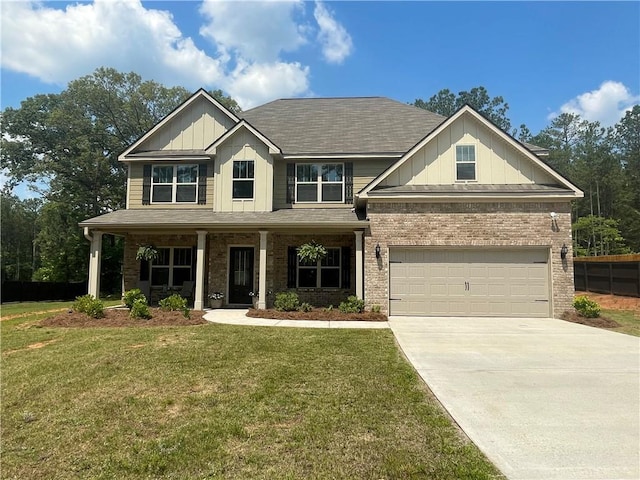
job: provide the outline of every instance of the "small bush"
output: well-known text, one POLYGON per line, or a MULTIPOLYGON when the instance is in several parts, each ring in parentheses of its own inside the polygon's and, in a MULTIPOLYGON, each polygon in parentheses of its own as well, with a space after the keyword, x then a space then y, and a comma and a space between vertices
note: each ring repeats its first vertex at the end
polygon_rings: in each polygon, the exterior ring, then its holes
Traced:
POLYGON ((178 294, 174 294, 170 296, 159 301, 159 306, 161 310, 166 311, 178 311, 182 312, 185 318, 189 318, 190 314, 189 309, 187 305, 187 300, 178 294))
POLYGON ((149 308, 147 304, 146 299, 140 298, 135 300, 130 310, 130 317, 134 318, 143 319, 151 319, 151 314, 149 308))
POLYGON ((346 301, 340 303, 338 308, 340 312, 345 313, 362 313, 364 310, 364 304, 365 306, 364 300, 360 299, 355 296, 349 296, 346 301))
POLYGON ((83 313, 93 318, 100 318, 104 317, 104 306, 102 302, 91 295, 87 293, 87 295, 77 297, 72 307, 76 312, 83 313))
POLYGON ((333 307, 334 309, 333 305, 329 305, 329 306, 325 308, 325 311, 329 312, 333 311, 333 307))
POLYGON ((376 304, 377 305, 372 305, 371 309, 372 313, 381 313, 381 306, 376 304))
POLYGON ((300 303, 298 295, 294 292, 281 292, 276 294, 276 297, 274 303, 274 307, 279 311, 296 311, 300 307, 300 303))
POLYGON ((147 303, 147 299, 140 289, 135 288, 125 292, 122 298, 123 302, 128 309, 132 308, 134 302, 139 299, 144 299, 147 303))
POLYGON ((309 312, 313 309, 312 305, 306 302, 305 302, 301 304, 300 305, 298 308, 299 311, 304 312, 309 312))
POLYGON ((579 296, 574 299, 573 305, 577 312, 582 316, 588 318, 596 318, 600 316, 601 308, 598 303, 590 299, 586 296, 579 296))

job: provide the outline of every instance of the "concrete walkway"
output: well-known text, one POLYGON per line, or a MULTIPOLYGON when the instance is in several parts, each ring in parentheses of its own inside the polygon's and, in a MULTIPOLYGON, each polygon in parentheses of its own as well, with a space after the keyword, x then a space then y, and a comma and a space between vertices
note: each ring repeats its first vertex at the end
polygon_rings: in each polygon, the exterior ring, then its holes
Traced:
POLYGON ((623 479, 636 480, 640 478, 640 338, 552 319, 436 318, 391 317, 389 323, 403 351, 433 392, 465 432, 509 479, 581 479, 623 479))
POLYGON ((389 322, 352 321, 294 320, 281 320, 254 318, 246 317, 247 309, 214 309, 208 310, 203 319, 215 323, 230 324, 235 325, 258 326, 294 327, 303 328, 344 328, 367 329, 382 329, 389 328, 389 322))

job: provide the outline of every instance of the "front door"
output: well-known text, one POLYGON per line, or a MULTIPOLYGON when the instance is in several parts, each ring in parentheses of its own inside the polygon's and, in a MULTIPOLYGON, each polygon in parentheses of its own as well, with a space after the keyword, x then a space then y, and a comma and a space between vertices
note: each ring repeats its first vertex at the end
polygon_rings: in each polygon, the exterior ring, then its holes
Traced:
POLYGON ((228 304, 251 304, 251 298, 248 293, 253 290, 254 274, 254 247, 231 247, 230 252, 229 290, 228 304))

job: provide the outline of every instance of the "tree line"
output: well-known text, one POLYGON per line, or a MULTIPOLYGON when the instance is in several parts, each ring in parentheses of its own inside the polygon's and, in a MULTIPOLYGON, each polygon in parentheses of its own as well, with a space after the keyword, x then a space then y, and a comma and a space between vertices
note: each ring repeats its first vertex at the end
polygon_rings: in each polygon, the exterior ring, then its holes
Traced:
MULTIPOLYGON (((2 221, 0 257, 2 279, 74 282, 86 280, 89 245, 78 225, 79 221, 125 207, 126 169, 117 159, 118 155, 192 94, 182 87, 169 88, 153 81, 144 81, 137 73, 122 73, 110 68, 100 68, 90 75, 74 80, 59 94, 37 95, 25 99, 18 108, 6 108, 1 114, 0 166, 9 178, 0 194, 2 221), (33 182, 38 199, 21 199, 11 192, 22 181, 33 182)), ((498 126, 520 140, 550 149, 548 164, 585 191, 585 198, 573 202, 574 251, 579 255, 599 255, 640 251, 640 106, 634 106, 614 127, 606 128, 572 114, 561 114, 535 136, 523 125, 513 130, 508 115, 509 106, 502 97, 491 97, 483 86, 456 94, 444 89, 427 100, 417 99, 412 105, 449 116, 464 104, 469 104, 498 126)), ((104 288, 118 291, 123 246, 120 237, 106 236, 103 249, 104 288)), ((239 112, 239 105, 219 89, 209 93, 234 112, 239 112)))

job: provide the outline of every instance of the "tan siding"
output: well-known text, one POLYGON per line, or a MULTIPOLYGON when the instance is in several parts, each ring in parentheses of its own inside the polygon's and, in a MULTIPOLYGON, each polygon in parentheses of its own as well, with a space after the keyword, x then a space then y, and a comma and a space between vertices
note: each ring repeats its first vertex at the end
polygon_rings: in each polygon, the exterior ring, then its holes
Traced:
POLYGON ((208 167, 207 188, 207 193, 206 204, 202 205, 196 204, 175 204, 169 203, 142 205, 143 183, 143 163, 131 162, 130 167, 129 191, 128 208, 132 209, 144 208, 148 209, 157 208, 165 209, 169 208, 184 209, 185 207, 192 208, 205 208, 212 209, 214 204, 214 189, 213 162, 210 162, 208 167))
POLYGON ((493 131, 470 115, 464 115, 433 139, 381 183, 386 186, 417 185, 443 185, 456 183, 455 145, 475 145, 476 155, 476 184, 532 184, 536 183, 551 184, 557 183, 552 177, 509 143, 497 135, 493 131))
POLYGON ((175 117, 167 124, 138 147, 135 151, 156 150, 177 150, 204 149, 234 125, 233 121, 224 113, 205 99, 200 99, 175 117))
POLYGON ((355 160, 353 163, 353 190, 355 194, 360 191, 396 161, 392 159, 368 159, 364 160, 355 160))
POLYGON ((273 208, 276 209, 288 208, 289 206, 286 202, 287 176, 286 166, 288 162, 284 161, 277 161, 274 163, 273 192, 273 208))

